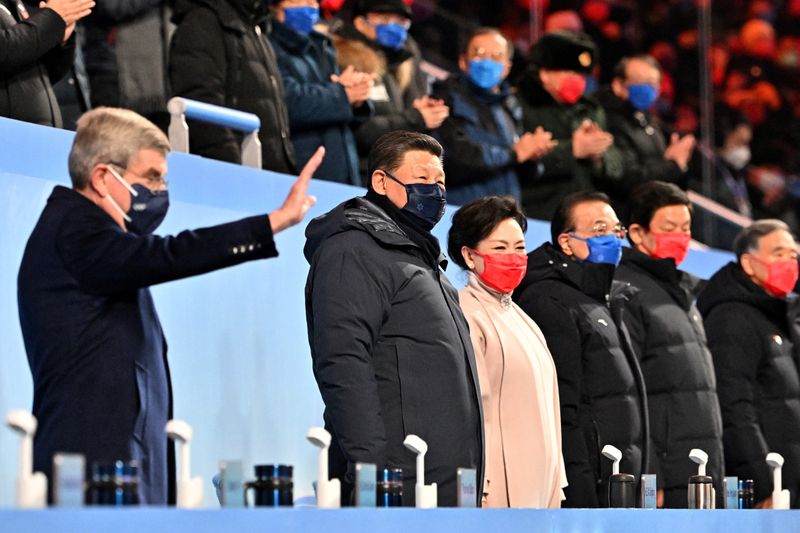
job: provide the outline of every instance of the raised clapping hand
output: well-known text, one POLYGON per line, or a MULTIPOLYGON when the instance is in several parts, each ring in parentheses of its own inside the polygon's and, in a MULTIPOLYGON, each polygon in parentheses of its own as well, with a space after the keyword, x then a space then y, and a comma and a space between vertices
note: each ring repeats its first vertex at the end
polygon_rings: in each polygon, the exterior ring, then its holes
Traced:
POLYGON ((613 136, 609 133, 604 131, 594 122, 587 119, 576 129, 572 136, 573 150, 573 154, 576 159, 600 159, 603 155, 613 143, 613 136))
POLYGON ((521 163, 531 160, 539 159, 551 151, 559 143, 552 139, 552 133, 545 131, 542 127, 538 127, 534 132, 527 132, 523 134, 513 148, 516 153, 518 162, 521 163))
POLYGON ((56 12, 65 22, 66 28, 63 40, 65 42, 68 40, 74 30, 76 21, 90 14, 92 9, 95 5, 95 0, 50 0, 46 2, 42 0, 39 4, 40 9, 48 8, 56 12))
POLYGON ((346 93, 349 103, 354 107, 360 107, 369 97, 370 92, 374 84, 374 75, 358 71, 352 65, 348 65, 339 75, 333 74, 330 78, 332 82, 342 85, 346 93))
POLYGON ((424 97, 415 99, 412 105, 422 115, 426 128, 430 130, 438 128, 449 115, 449 108, 441 99, 435 99, 425 96, 424 97))
POLYGON ((308 211, 316 202, 316 198, 307 194, 309 183, 314 173, 321 163, 325 153, 325 147, 319 147, 315 153, 305 165, 296 181, 295 181, 281 207, 269 214, 270 222, 273 234, 277 233, 301 222, 308 211))
POLYGON ((680 137, 677 133, 673 133, 671 137, 671 142, 664 155, 664 159, 673 160, 682 170, 686 170, 696 144, 696 138, 691 134, 680 137))

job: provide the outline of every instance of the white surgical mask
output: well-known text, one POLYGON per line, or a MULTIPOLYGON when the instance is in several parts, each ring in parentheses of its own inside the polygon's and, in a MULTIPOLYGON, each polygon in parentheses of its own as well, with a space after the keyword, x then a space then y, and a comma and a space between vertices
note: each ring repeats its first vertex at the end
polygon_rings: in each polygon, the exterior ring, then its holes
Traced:
POLYGON ((751 156, 751 149, 747 146, 739 146, 721 153, 721 156, 730 166, 736 170, 741 170, 750 162, 751 156))

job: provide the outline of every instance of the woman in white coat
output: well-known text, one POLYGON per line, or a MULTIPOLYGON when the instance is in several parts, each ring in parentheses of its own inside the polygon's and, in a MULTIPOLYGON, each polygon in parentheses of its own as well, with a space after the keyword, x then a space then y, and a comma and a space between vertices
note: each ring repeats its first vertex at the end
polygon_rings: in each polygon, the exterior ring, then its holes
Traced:
POLYGON ((486 449, 483 507, 559 508, 564 495, 563 489, 567 484, 561 448, 560 410, 555 366, 540 328, 511 299, 512 292, 524 277, 527 265, 524 235, 528 223, 517 202, 510 197, 489 196, 467 203, 455 214, 448 238, 448 250, 451 260, 469 272, 468 284, 460 293, 461 306, 468 321, 477 362, 484 414, 486 449))

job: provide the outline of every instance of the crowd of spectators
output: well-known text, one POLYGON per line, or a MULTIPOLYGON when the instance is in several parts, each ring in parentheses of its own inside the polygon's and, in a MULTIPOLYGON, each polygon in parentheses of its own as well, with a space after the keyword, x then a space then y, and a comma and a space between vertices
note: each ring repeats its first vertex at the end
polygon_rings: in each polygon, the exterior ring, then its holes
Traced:
MULTIPOLYGON (((0 0, 0 26, 4 43, 0 63, 8 105, 0 115, 73 129, 77 116, 88 108, 106 105, 132 108, 166 130, 165 102, 173 94, 255 113, 261 119, 264 168, 294 173, 322 143, 329 151, 318 178, 363 185, 367 151, 380 135, 397 129, 433 133, 456 158, 447 162, 459 204, 483 193, 511 193, 521 199, 532 216, 549 217, 553 202, 564 192, 592 187, 610 194, 616 208, 625 213, 625 191, 643 179, 662 179, 698 191, 747 218, 778 217, 797 229, 800 224, 800 166, 797 155, 800 129, 800 0, 737 0, 710 3, 711 40, 709 58, 701 58, 697 50, 702 31, 697 0, 510 0, 499 4, 456 0, 168 0, 104 1, 54 0, 40 5, 0 0), (493 117, 503 107, 511 122, 493 132, 465 128, 462 107, 471 105, 463 92, 472 62, 483 59, 467 46, 477 27, 495 27, 510 46, 499 62, 508 66, 488 91, 499 95, 487 104, 493 117), (574 71, 585 78, 584 97, 574 107, 542 93, 541 69, 574 71), (568 32, 592 57, 585 65, 556 45, 555 63, 532 43, 544 33, 568 32), (705 145, 700 138, 700 59, 713 84, 715 136, 705 145), (575 152, 572 133, 577 130, 594 139, 598 154, 575 152), (511 166, 521 182, 490 190, 473 186, 481 180, 507 181, 511 166), (469 144, 483 144, 494 135, 504 151, 483 156, 469 144), (629 85, 656 85, 656 95, 629 95, 629 85), (33 82, 43 99, 30 98, 18 106, 19 94, 33 82), (712 180, 703 187, 703 157, 711 160, 712 180), (72 70, 63 59, 76 49, 72 70), (562 159, 568 146, 573 148, 569 166, 562 159), (577 129, 576 117, 590 122, 577 129), (37 48, 25 44, 38 37, 37 48)), ((233 162, 240 160, 238 133, 214 126, 192 125, 191 152, 233 162)), ((729 247, 731 238, 722 227, 709 243, 729 247)))

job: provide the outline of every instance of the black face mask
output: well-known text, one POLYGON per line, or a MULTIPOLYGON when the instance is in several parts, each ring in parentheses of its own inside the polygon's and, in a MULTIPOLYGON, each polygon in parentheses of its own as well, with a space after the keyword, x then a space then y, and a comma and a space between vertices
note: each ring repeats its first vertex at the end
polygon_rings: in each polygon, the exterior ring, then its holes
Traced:
POLYGON ((446 191, 437 184, 404 184, 388 171, 382 170, 388 177, 405 188, 407 195, 407 201, 402 209, 410 213, 422 221, 429 231, 435 226, 445 213, 446 203, 446 191))

